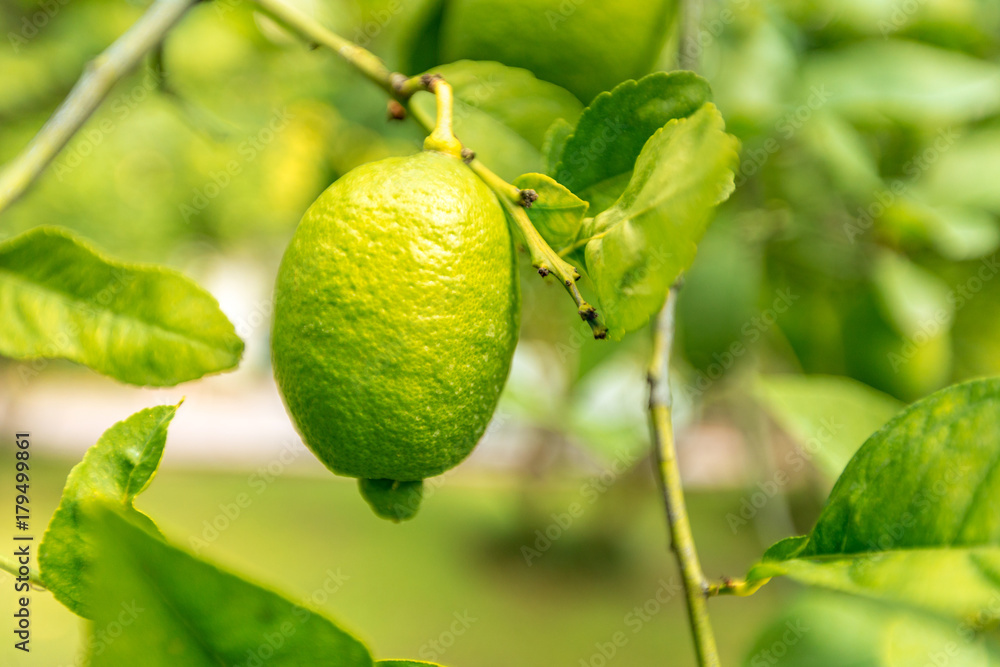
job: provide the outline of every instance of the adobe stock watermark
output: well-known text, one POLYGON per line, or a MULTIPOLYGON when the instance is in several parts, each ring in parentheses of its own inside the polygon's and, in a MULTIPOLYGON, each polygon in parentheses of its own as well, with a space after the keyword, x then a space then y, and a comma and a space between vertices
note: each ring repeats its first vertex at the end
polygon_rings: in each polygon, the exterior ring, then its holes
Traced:
POLYGON ((666 605, 684 593, 683 585, 674 575, 669 580, 661 579, 658 583, 658 587, 648 599, 625 614, 623 618, 624 629, 616 631, 610 635, 606 641, 599 641, 594 644, 595 650, 589 657, 579 659, 578 667, 606 667, 630 641, 632 637, 636 635, 663 610, 666 605))
MULTIPOLYGON (((382 8, 369 11, 365 11, 350 37, 350 41, 363 48, 367 48, 403 10, 404 6, 401 0, 391 0, 382 8)), ((218 16, 222 17, 235 10, 244 3, 244 0, 217 0, 212 3, 218 16)))
POLYGON ((421 645, 418 651, 418 656, 423 660, 434 662, 442 658, 447 651, 454 645, 457 639, 465 634, 479 619, 471 615, 467 609, 461 612, 453 612, 453 620, 448 627, 435 638, 421 645))
MULTIPOLYGON (((775 125, 775 130, 780 133, 785 140, 791 139, 812 117, 814 113, 824 106, 832 96, 825 85, 817 86, 810 87, 810 93, 806 100, 794 109, 781 116, 775 125)), ((759 148, 751 149, 743 152, 735 180, 735 186, 740 187, 750 178, 758 173, 771 157, 780 150, 781 144, 775 137, 769 136, 759 148)))
POLYGON ((120 610, 116 617, 101 628, 94 628, 87 639, 86 648, 75 661, 66 667, 89 667, 93 658, 101 656, 125 631, 125 629, 132 625, 146 609, 139 606, 135 599, 130 602, 122 602, 120 610))
POLYGON ((587 508, 593 505, 624 474, 628 471, 638 458, 636 452, 625 450, 616 456, 609 468, 596 477, 583 483, 578 492, 579 499, 573 502, 562 512, 553 513, 549 516, 552 520, 544 529, 536 529, 534 543, 522 545, 520 550, 527 566, 531 567, 533 563, 551 548, 573 525, 581 517, 585 514, 587 508))
POLYGON ((755 343, 769 331, 777 322, 779 315, 786 313, 801 296, 786 287, 777 290, 770 306, 744 323, 740 330, 741 339, 731 343, 725 351, 713 353, 713 361, 703 370, 699 370, 694 379, 683 388, 685 392, 694 397, 701 396, 749 351, 751 345, 755 343))
POLYGON ((883 38, 887 38, 893 33, 904 27, 911 17, 917 13, 926 0, 902 0, 894 6, 892 11, 887 18, 879 20, 877 26, 883 38))
MULTIPOLYGON (((871 202, 865 207, 858 207, 855 219, 844 224, 843 230, 851 244, 873 227, 874 221, 883 216, 907 190, 906 182, 900 178, 891 182, 884 188, 875 193, 875 201, 871 202)), ((945 128, 938 132, 932 144, 906 162, 902 168, 902 174, 912 180, 925 171, 953 146, 960 134, 953 128, 945 128)))
POLYGON ((218 504, 219 512, 211 518, 203 521, 201 535, 192 535, 189 539, 189 544, 194 553, 199 554, 235 523, 253 503, 255 499, 264 494, 274 481, 286 471, 287 467, 296 461, 305 451, 303 447, 297 446, 289 440, 278 455, 267 464, 260 467, 247 478, 247 486, 249 490, 238 493, 230 502, 218 504))
POLYGON ((922 321, 916 332, 906 337, 905 341, 899 352, 888 351, 887 356, 893 371, 897 372, 905 365, 913 359, 921 347, 941 333, 944 328, 951 322, 954 314, 970 302, 1000 271, 1000 263, 997 259, 997 254, 982 260, 976 274, 970 277, 964 282, 955 286, 946 293, 946 300, 951 308, 939 307, 932 316, 922 321))
POLYGON ((117 295, 135 281, 136 275, 121 267, 110 268, 110 275, 104 286, 85 301, 75 300, 70 308, 71 316, 66 318, 63 326, 49 336, 44 345, 31 351, 32 358, 19 363, 17 372, 22 384, 26 385, 29 381, 39 376, 51 363, 52 359, 61 358, 68 358, 79 349, 78 338, 87 322, 93 322, 107 313, 104 308, 111 305, 117 295))
POLYGON ((53 165, 52 169, 60 183, 89 157, 131 114, 143 102, 156 90, 164 79, 152 69, 146 71, 141 81, 114 97, 106 106, 107 112, 111 116, 102 118, 76 134, 71 147, 60 156, 53 165))
MULTIPOLYGON (((751 494, 741 498, 737 513, 730 512, 725 516, 728 527, 734 535, 756 517, 763 508, 788 485, 793 477, 783 468, 777 468, 769 479, 757 482, 757 490, 751 494)), ((832 416, 820 419, 820 425, 814 435, 790 451, 785 457, 785 463, 795 473, 799 472, 844 428, 844 424, 832 416)))
POLYGON ((237 153, 241 159, 230 159, 220 171, 211 171, 209 176, 212 181, 200 187, 194 188, 192 197, 188 202, 179 204, 178 209, 185 223, 190 223, 191 219, 201 212, 232 183, 234 178, 242 174, 244 167, 250 163, 289 126, 289 121, 295 117, 285 108, 274 113, 268 123, 254 134, 247 137, 237 146, 237 153))
POLYGON ((927 651, 927 661, 924 667, 945 667, 953 663, 963 665, 968 663, 967 659, 955 660, 970 648, 981 650, 982 645, 979 641, 982 637, 982 633, 995 625, 1000 618, 1000 593, 994 592, 987 603, 974 614, 970 614, 967 618, 961 621, 955 629, 956 634, 961 643, 953 640, 945 642, 938 650, 927 651))
MULTIPOLYGON (((237 667, 262 667, 279 653, 282 648, 296 633, 299 627, 303 625, 313 616, 312 612, 303 607, 295 606, 292 610, 293 621, 287 620, 268 632, 263 633, 261 642, 255 648, 247 650, 245 658, 237 667)), ((341 573, 339 567, 335 572, 329 568, 326 572, 326 577, 322 585, 313 591, 307 598, 308 602, 314 606, 322 606, 331 596, 339 591, 350 577, 341 573)))
POLYGON ((722 9, 717 16, 703 20, 696 35, 681 46, 682 52, 688 62, 699 62, 704 51, 718 40, 728 26, 735 22, 741 12, 751 5, 751 0, 735 0, 722 9))
MULTIPOLYGON (((890 520, 884 519, 879 529, 877 538, 869 537, 864 545, 869 555, 858 559, 853 566, 852 576, 866 576, 868 569, 875 566, 887 556, 886 552, 892 551, 902 545, 907 545, 905 538, 908 532, 920 524, 922 513, 929 511, 933 511, 951 491, 965 482, 971 468, 967 466, 951 466, 930 484, 921 487, 913 494, 909 504, 909 508, 900 515, 890 520)), ((865 491, 863 485, 856 484, 851 489, 851 494, 859 494, 865 491)))
POLYGON ((798 644, 801 640, 812 628, 804 623, 801 619, 786 621, 784 633, 770 645, 760 650, 751 657, 750 662, 751 667, 769 667, 778 663, 788 653, 789 649, 798 644))
POLYGON ((39 34, 70 0, 42 0, 39 4, 40 9, 29 16, 22 17, 19 32, 9 31, 7 37, 14 53, 18 54, 22 46, 26 45, 39 34))

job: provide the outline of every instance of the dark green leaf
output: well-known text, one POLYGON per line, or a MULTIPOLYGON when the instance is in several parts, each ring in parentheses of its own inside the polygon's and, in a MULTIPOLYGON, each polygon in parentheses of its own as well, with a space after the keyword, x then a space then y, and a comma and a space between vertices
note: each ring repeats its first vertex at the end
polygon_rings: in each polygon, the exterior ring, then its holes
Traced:
POLYGON ((671 285, 694 260, 697 246, 710 220, 712 208, 726 199, 733 189, 734 175, 738 160, 736 139, 724 131, 724 121, 714 105, 707 104, 690 117, 672 120, 652 136, 643 148, 628 186, 614 206, 584 224, 580 238, 591 238, 585 249, 586 269, 597 289, 601 314, 614 340, 642 327, 661 306, 671 285))
POLYGON ((850 459, 867 438, 903 409, 904 405, 895 399, 851 378, 836 376, 773 375, 760 378, 758 392, 764 407, 795 440, 808 458, 814 457, 821 470, 833 480, 841 474, 850 459))
POLYGON ((120 667, 127 664, 148 667, 187 667, 266 664, 270 666, 333 665, 340 667, 373 667, 369 651, 361 642, 324 617, 281 596, 198 559, 154 537, 108 509, 90 507, 88 519, 96 523, 102 549, 92 593, 94 616, 90 663, 94 667, 120 667), (120 627, 120 635, 111 635, 107 628, 120 627))
POLYGON ((972 617, 996 601, 1000 588, 1000 379, 983 379, 949 387, 909 407, 871 437, 853 457, 834 488, 811 534, 777 543, 751 571, 747 580, 755 584, 782 573, 807 584, 903 603, 953 615, 972 617))
POLYGON ((148 486, 154 476, 163 453, 168 427, 178 406, 158 406, 140 411, 108 429, 69 474, 59 506, 52 518, 39 549, 39 562, 43 581, 56 598, 76 614, 89 617, 91 609, 87 599, 88 581, 95 556, 93 540, 83 520, 81 502, 100 498, 117 505, 130 514, 152 524, 149 519, 133 508, 133 499, 148 486))
POLYGON ((557 251, 561 251, 576 240, 584 216, 588 208, 588 203, 578 198, 566 188, 549 177, 542 174, 530 173, 519 177, 513 182, 519 189, 531 189, 536 191, 538 198, 526 211, 533 224, 549 245, 557 251))
POLYGON ((0 354, 21 359, 62 358, 84 364, 99 372, 131 384, 163 386, 172 385, 236 367, 242 354, 244 345, 212 296, 179 273, 155 266, 122 264, 104 257, 64 230, 42 226, 0 244, 0 354))
POLYGON ((613 202, 624 189, 638 157, 650 137, 670 120, 689 117, 711 98, 708 82, 691 72, 657 72, 636 81, 625 81, 611 91, 599 94, 582 114, 571 136, 567 138, 554 175, 557 180, 592 205, 592 212, 603 210, 598 202, 613 202))
MULTIPOLYGON (((493 170, 507 180, 511 180, 521 173, 542 171, 541 153, 546 131, 558 118, 575 122, 583 107, 576 98, 563 88, 537 79, 527 70, 505 66, 494 62, 460 61, 434 68, 432 72, 441 74, 454 90, 454 123, 456 136, 493 170)), ((433 122, 435 115, 434 97, 429 93, 419 93, 412 99, 412 108, 426 120, 433 122)))
POLYGON ((572 134, 575 127, 564 119, 558 119, 552 123, 547 131, 542 146, 543 168, 543 172, 550 175, 554 173, 563 152, 567 140, 572 134))

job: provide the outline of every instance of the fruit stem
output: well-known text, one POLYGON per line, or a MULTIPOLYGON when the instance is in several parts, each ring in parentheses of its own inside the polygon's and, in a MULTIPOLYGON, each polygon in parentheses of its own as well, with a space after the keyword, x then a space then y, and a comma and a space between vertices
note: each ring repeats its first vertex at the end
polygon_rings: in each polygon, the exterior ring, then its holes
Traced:
POLYGON ((676 303, 679 284, 675 284, 669 291, 666 302, 657 319, 654 330, 653 350, 648 370, 649 400, 656 477, 659 485, 671 536, 671 547, 678 562, 686 595, 688 612, 699 665, 703 667, 720 667, 720 662, 706 603, 712 590, 703 573, 698 557, 686 508, 676 454, 672 421, 672 401, 669 385, 670 354, 673 340, 676 303))
POLYGON ((607 327, 599 320, 597 310, 583 299, 576 284, 581 276, 575 268, 560 257, 548 244, 533 225, 524 208, 526 200, 524 192, 501 178, 478 160, 473 159, 468 163, 472 169, 496 194, 509 218, 513 220, 528 251, 533 265, 543 278, 553 273, 561 282, 576 304, 580 317, 590 325, 595 339, 604 339, 607 335, 607 327))
POLYGON ((433 150, 462 159, 462 144, 455 136, 453 130, 453 92, 451 86, 438 75, 424 76, 426 88, 435 94, 436 102, 436 122, 431 132, 425 139, 423 146, 425 150, 433 150))

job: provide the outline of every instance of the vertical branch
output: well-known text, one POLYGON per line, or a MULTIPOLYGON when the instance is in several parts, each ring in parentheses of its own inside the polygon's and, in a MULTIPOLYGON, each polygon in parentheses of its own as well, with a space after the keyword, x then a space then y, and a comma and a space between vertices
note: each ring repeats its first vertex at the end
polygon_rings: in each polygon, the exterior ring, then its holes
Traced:
POLYGON ((166 34, 197 0, 156 0, 141 18, 105 51, 87 65, 83 75, 54 114, 27 146, 0 174, 0 212, 6 209, 24 193, 105 99, 116 83, 133 70, 144 56, 162 42, 166 34))
POLYGON ((652 425, 653 450, 657 479, 666 513, 671 539, 671 547, 675 554, 681 573, 687 600, 687 607, 699 665, 703 667, 718 667, 720 663, 707 608, 708 584, 700 566, 687 513, 676 455, 672 422, 672 402, 669 385, 670 355, 674 331, 674 323, 678 285, 674 285, 669 292, 666 303, 658 317, 654 331, 654 344, 648 373, 649 393, 649 407, 652 425))

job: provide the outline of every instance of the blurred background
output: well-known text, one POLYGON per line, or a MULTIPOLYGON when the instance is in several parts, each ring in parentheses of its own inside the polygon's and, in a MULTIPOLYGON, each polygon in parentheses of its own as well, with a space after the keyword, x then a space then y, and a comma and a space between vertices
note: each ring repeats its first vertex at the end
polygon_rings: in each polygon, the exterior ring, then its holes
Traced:
MULTIPOLYGON (((282 250, 309 203, 337 177, 365 161, 416 151, 423 137, 413 123, 387 123, 384 95, 325 50, 312 51, 240 0, 217 0, 197 6, 170 35, 158 60, 125 79, 37 183, 2 219, 3 238, 44 223, 69 226, 121 260, 170 264, 212 291, 248 345, 240 370, 168 390, 136 390, 64 362, 0 362, 0 428, 31 431, 39 468, 33 500, 37 531, 55 508, 67 471, 108 426, 143 407, 188 397, 172 426, 161 474, 138 503, 176 543, 323 610, 368 640, 376 656, 422 658, 457 667, 695 664, 685 614, 648 458, 644 370, 650 337, 639 332, 618 343, 593 341, 558 285, 538 280, 522 256, 523 325, 511 378, 484 442, 464 465, 432 483, 418 518, 399 527, 374 518, 350 481, 331 477, 302 446, 285 414, 268 366, 271 288, 282 250), (251 505, 233 509, 244 492, 251 505)), ((697 544, 708 576, 741 576, 772 541, 809 530, 833 481, 862 440, 903 405, 955 381, 1000 373, 1000 222, 1000 4, 987 0, 704 0, 698 34, 686 52, 713 86, 716 103, 744 147, 736 191, 716 216, 680 295, 674 383, 680 456, 697 544)), ((569 115, 622 80, 677 66, 678 22, 674 1, 524 0, 296 0, 296 5, 409 74, 468 57, 522 67, 570 92, 569 115)), ((750 598, 710 602, 725 664, 844 665, 925 664, 887 661, 901 641, 943 642, 955 628, 867 602, 816 594, 777 581, 750 598)), ((147 3, 118 0, 0 1, 0 163, 12 158, 40 128, 91 59, 137 19, 147 3)), ((35 595, 35 650, 14 665, 80 665, 84 624, 46 595, 35 595)), ((541 135, 507 158, 520 171, 540 170, 541 135)))

